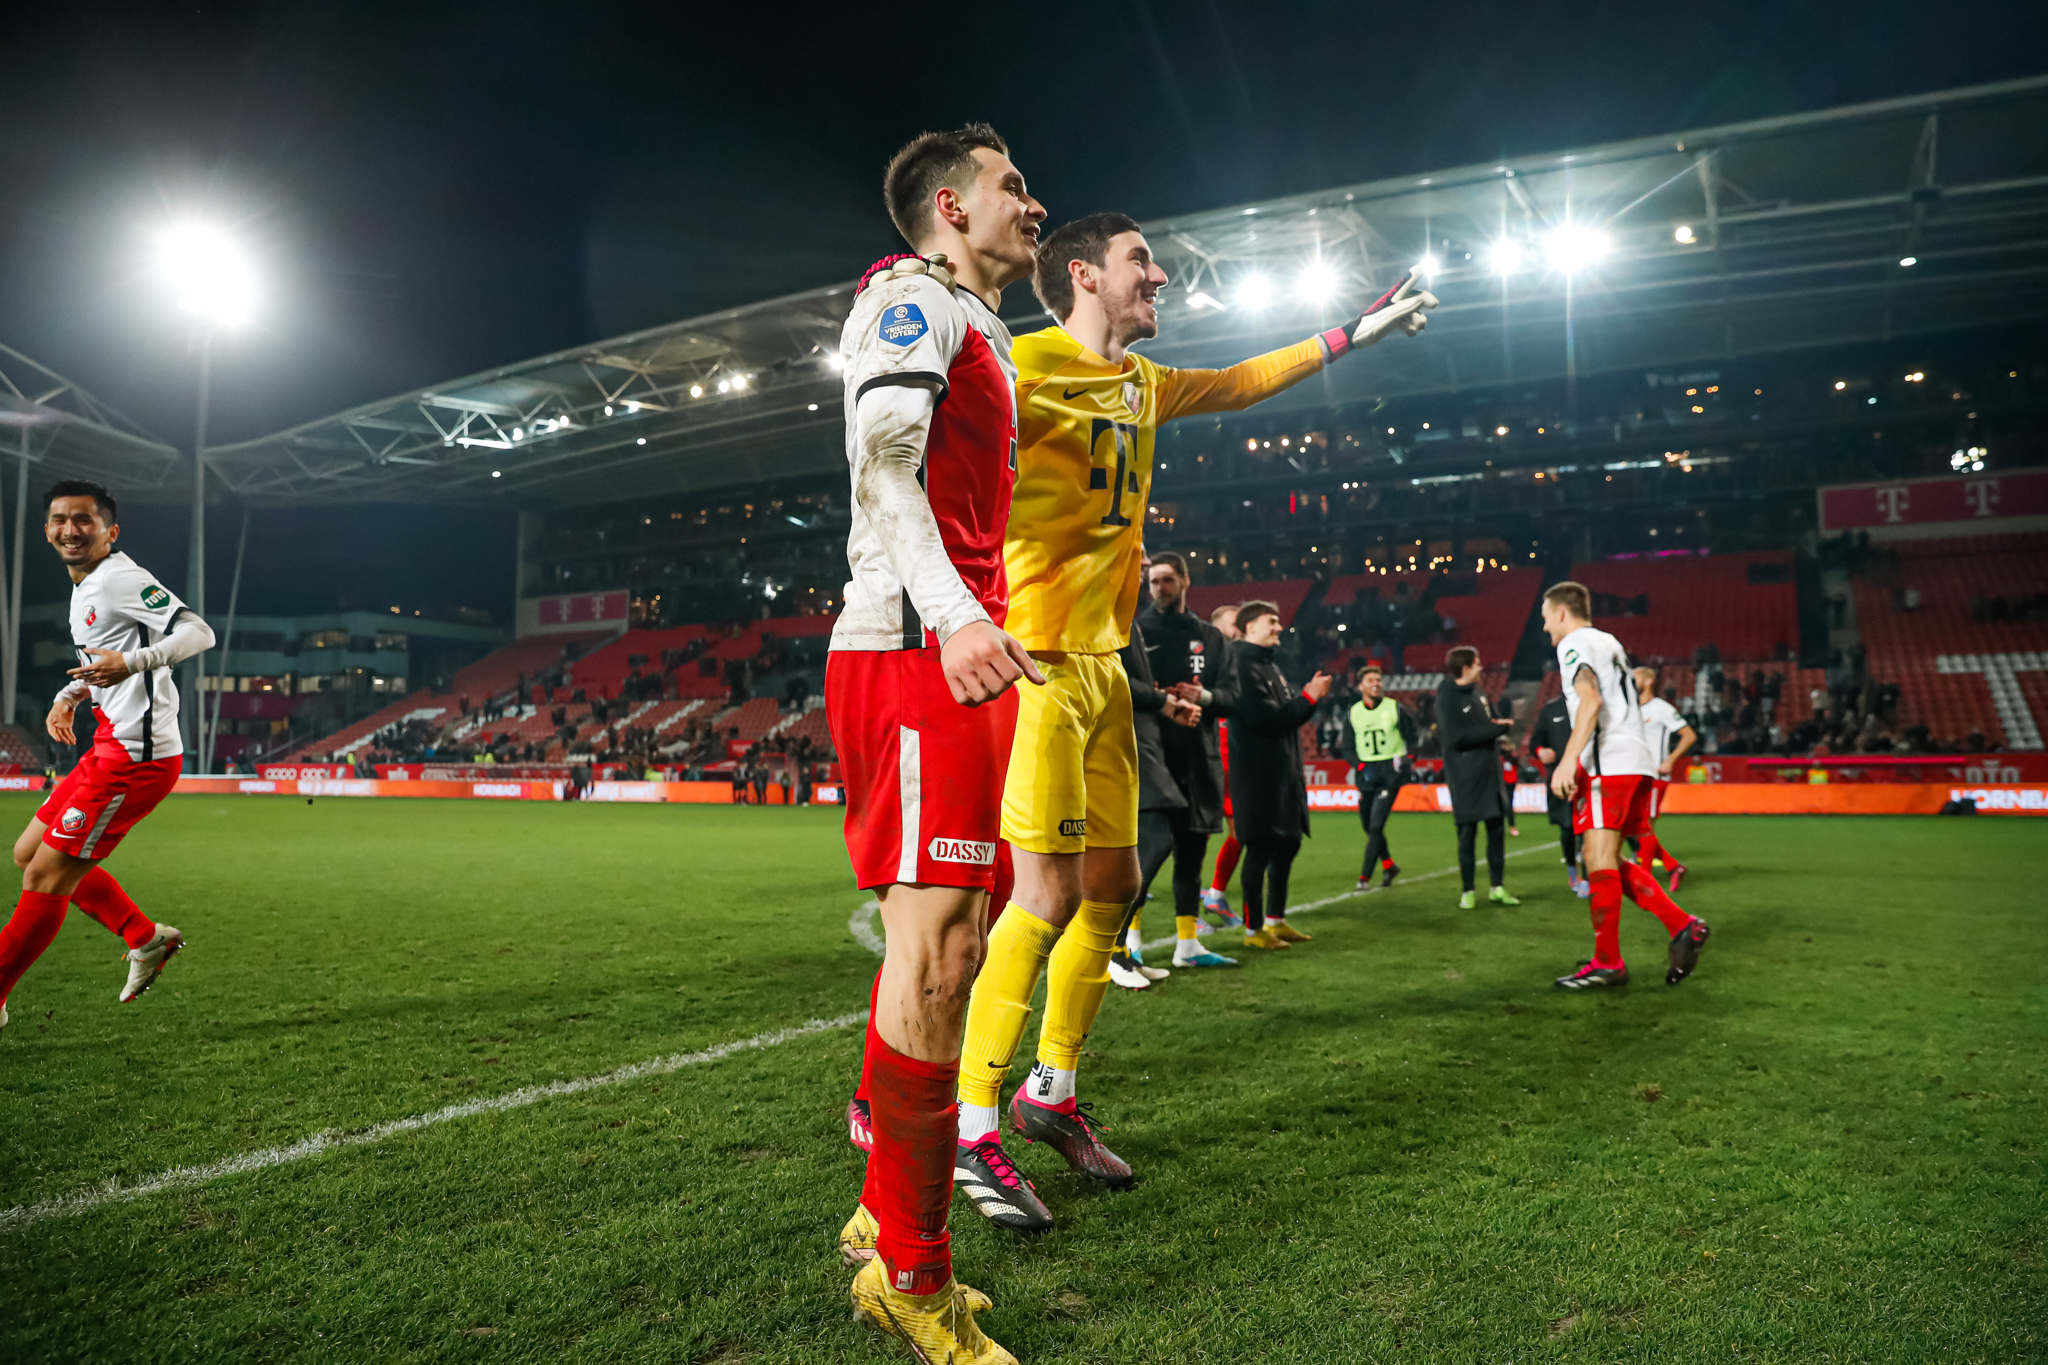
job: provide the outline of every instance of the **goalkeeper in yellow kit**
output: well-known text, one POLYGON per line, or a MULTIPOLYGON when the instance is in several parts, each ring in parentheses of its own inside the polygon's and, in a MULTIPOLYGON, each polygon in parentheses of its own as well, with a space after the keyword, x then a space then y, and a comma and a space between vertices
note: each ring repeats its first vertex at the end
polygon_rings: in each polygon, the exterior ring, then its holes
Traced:
POLYGON ((1001 1149, 1000 1087, 1019 1045, 1040 972, 1048 971, 1047 1000, 1036 1065, 1010 1105, 1013 1130, 1057 1149, 1075 1170, 1116 1189, 1132 1183, 1131 1168, 1099 1141, 1091 1117, 1075 1098, 1075 1069, 1108 982, 1107 968, 1128 904, 1139 891, 1137 760, 1129 684, 1118 659, 1138 604, 1156 428, 1181 415, 1244 409, 1321 371, 1329 362, 1394 330, 1416 333, 1435 298, 1419 292, 1292 346, 1219 370, 1167 368, 1127 350, 1158 332, 1157 294, 1167 281, 1134 219, 1102 212, 1064 226, 1040 243, 1033 290, 1060 324, 1017 338, 1018 469, 1004 549, 1011 603, 1006 628, 1036 659, 1047 685, 1024 690, 1003 798, 1002 834, 1012 847, 1016 886, 994 927, 971 996, 961 1066, 956 1184, 990 1221, 1022 1232, 1048 1229, 1052 1217, 1001 1149))

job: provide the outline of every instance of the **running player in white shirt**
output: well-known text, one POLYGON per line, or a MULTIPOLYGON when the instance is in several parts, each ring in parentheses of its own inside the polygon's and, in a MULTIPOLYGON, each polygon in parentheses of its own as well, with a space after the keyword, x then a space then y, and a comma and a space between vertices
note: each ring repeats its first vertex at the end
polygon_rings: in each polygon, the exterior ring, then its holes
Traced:
POLYGON ((175 785, 181 764, 177 690, 171 669, 214 644, 211 628, 132 560, 114 549, 119 532, 114 498, 98 484, 65 480, 46 494, 46 539, 61 557, 73 583, 69 623, 81 663, 49 712, 45 727, 56 740, 75 744, 74 708, 89 697, 100 717, 92 748, 48 797, 15 844, 15 861, 23 870, 23 891, 12 916, 0 933, 0 1027, 6 1023, 5 999, 19 978, 53 941, 71 903, 122 937, 129 946, 127 979, 117 998, 124 1003, 142 995, 184 941, 181 931, 145 916, 100 863, 175 785))
POLYGON ((1622 838, 1646 834, 1656 765, 1643 727, 1638 694, 1620 642, 1590 624, 1590 593, 1582 584, 1566 581, 1548 588, 1540 605, 1544 629, 1556 648, 1573 731, 1551 778, 1554 792, 1572 803, 1573 831, 1582 836, 1595 938, 1594 958, 1554 982, 1559 988, 1581 990, 1627 985, 1628 974, 1619 943, 1620 905, 1624 895, 1659 918, 1670 936, 1667 984, 1676 985, 1694 970, 1700 948, 1710 933, 1705 922, 1682 911, 1644 869, 1620 859, 1622 838))
POLYGON ((1653 824, 1660 815, 1662 800, 1677 762, 1691 750, 1698 736, 1670 701, 1654 696, 1656 671, 1648 666, 1634 669, 1646 739, 1657 767, 1646 828, 1637 841, 1637 861, 1648 872, 1654 861, 1661 858, 1668 872, 1670 892, 1675 895, 1687 870, 1658 838, 1653 824))

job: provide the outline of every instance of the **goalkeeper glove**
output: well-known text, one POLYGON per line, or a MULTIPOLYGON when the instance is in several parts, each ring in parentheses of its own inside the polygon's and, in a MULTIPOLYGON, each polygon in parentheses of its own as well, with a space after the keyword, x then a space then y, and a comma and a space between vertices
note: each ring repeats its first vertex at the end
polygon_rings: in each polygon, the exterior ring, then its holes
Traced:
POLYGON ((1351 350, 1371 346, 1390 331, 1397 329, 1412 337, 1426 327, 1426 309, 1438 307, 1438 299, 1427 290, 1420 290, 1401 297, 1377 311, 1363 314, 1350 322, 1320 334, 1331 361, 1351 350))

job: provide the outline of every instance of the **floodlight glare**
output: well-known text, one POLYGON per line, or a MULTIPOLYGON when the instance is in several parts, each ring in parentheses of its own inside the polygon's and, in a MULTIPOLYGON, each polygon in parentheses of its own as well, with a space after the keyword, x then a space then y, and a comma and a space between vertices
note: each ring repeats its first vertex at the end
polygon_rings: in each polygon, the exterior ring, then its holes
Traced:
POLYGON ((1269 281, 1262 275, 1255 274, 1246 277, 1238 286, 1237 295, 1238 302, 1245 307, 1254 309, 1263 308, 1270 301, 1271 289, 1269 281))
POLYGON ((1412 268, 1412 273, 1418 276, 1434 276, 1440 272, 1441 266, 1438 258, 1431 254, 1424 254, 1412 268))
POLYGON ((1297 281, 1300 294, 1307 301, 1314 304, 1322 304, 1335 294, 1338 282, 1334 271, 1320 259, 1305 265, 1297 281))
POLYGON ((233 325, 246 322, 254 311, 254 276, 245 257, 229 237, 203 224, 181 224, 165 231, 157 242, 158 264, 180 308, 217 324, 233 325))
POLYGON ((1521 244, 1512 240, 1505 239, 1492 245, 1489 250, 1489 265, 1496 274, 1506 277, 1521 272, 1525 263, 1525 254, 1521 244))
POLYGON ((1604 232, 1584 224, 1566 223, 1551 233, 1546 244, 1549 258, 1553 266, 1568 273, 1595 265, 1608 254, 1611 248, 1610 241, 1604 232))
POLYGON ((1191 291, 1187 296, 1188 304, 1191 309, 1197 309, 1206 308, 1222 312, 1226 306, 1205 291, 1191 291))
POLYGON ((1695 241, 1694 229, 1689 225, 1680 224, 1674 230, 1674 240, 1680 244, 1690 244, 1695 241))
POLYGON ((1917 257, 1908 255, 1900 259, 1899 264, 1901 268, 1909 268, 1917 264, 1917 257))

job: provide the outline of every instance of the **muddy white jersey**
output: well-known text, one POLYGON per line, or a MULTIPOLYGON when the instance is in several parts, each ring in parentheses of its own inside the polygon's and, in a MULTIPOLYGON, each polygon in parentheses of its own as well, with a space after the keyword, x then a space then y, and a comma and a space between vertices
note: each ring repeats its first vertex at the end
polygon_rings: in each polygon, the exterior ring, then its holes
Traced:
MULTIPOLYGON (((86 648, 126 653, 161 642, 186 604, 123 552, 114 552, 72 588, 69 625, 81 665, 93 661, 86 648)), ((158 669, 130 676, 112 687, 92 687, 89 696, 100 717, 94 745, 104 753, 117 745, 132 760, 144 762, 182 755, 177 690, 173 669, 158 669)))
POLYGON ((1602 698, 1596 730, 1579 760, 1587 772, 1598 775, 1653 775, 1657 767, 1644 731, 1640 702, 1625 652, 1614 636, 1587 625, 1571 632, 1557 643, 1556 649, 1568 713, 1576 727, 1583 703, 1574 683, 1582 668, 1591 670, 1602 698))
POLYGON ((1670 754, 1680 732, 1687 723, 1672 704, 1660 698, 1654 698, 1640 704, 1645 739, 1654 766, 1660 766, 1670 754))
POLYGON ((1009 599, 1002 549, 1016 467, 1016 375, 1009 332, 979 298, 967 290, 952 290, 926 274, 880 280, 861 291, 844 326, 840 353, 844 360, 845 436, 853 496, 844 607, 831 638, 832 649, 887 650, 936 646, 961 625, 984 619, 1002 624, 1009 599), (914 471, 875 457, 863 421, 899 426, 930 413, 924 447, 914 471), (887 398, 879 410, 873 398, 864 419, 861 400, 879 389, 887 398))

